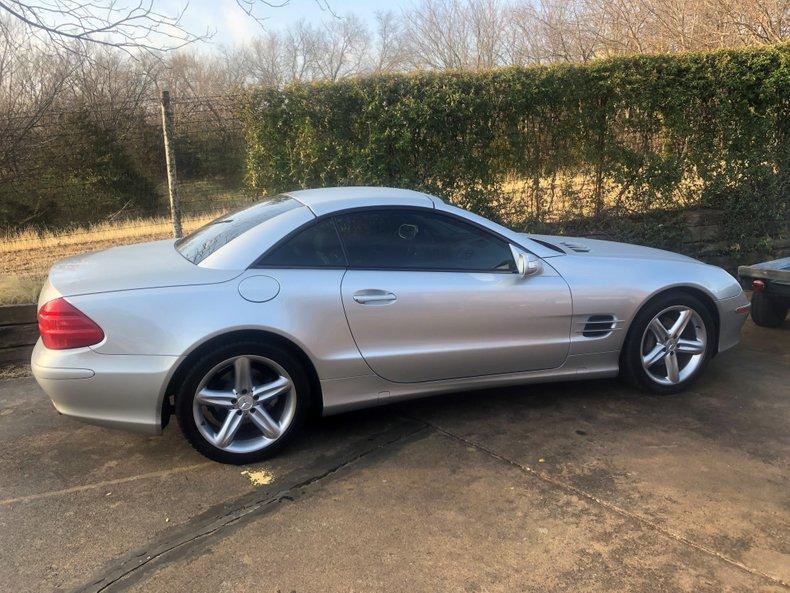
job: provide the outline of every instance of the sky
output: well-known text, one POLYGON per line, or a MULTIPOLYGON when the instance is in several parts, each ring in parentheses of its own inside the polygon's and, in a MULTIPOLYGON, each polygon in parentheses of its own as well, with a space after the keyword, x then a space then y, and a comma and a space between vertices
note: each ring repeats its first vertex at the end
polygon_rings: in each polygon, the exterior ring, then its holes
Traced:
MULTIPOLYGON (((352 13, 372 25, 376 11, 397 10, 413 2, 407 0, 291 0, 282 7, 268 7, 263 2, 258 3, 256 15, 266 17, 263 27, 273 29, 281 29, 302 18, 309 22, 315 23, 328 18, 334 18, 331 13, 341 16, 352 13), (328 2, 332 12, 323 8, 328 2)), ((249 40, 262 32, 262 26, 244 13, 234 0, 190 0, 182 23, 191 33, 202 34, 208 29, 214 32, 211 44, 217 46, 221 45, 232 46, 249 40)), ((160 0, 158 8, 170 14, 177 14, 184 6, 187 0, 160 0)), ((281 3, 286 0, 270 0, 272 4, 281 3)))

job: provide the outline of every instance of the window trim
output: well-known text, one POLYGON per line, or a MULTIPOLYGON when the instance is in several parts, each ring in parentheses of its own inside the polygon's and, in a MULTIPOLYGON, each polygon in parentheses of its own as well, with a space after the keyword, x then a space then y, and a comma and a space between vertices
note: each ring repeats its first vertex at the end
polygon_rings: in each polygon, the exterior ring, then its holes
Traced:
POLYGON ((369 211, 398 210, 409 210, 425 213, 429 213, 468 225, 492 237, 508 246, 514 245, 529 252, 529 250, 498 233, 474 221, 469 220, 454 213, 444 211, 431 207, 407 205, 378 205, 370 206, 351 207, 321 215, 291 231, 269 248, 250 265, 248 269, 314 269, 318 270, 331 269, 406 272, 474 273, 513 274, 518 274, 517 270, 486 270, 474 268, 430 268, 416 267, 412 268, 383 266, 373 267, 351 266, 345 244, 336 224, 336 217, 343 215, 369 211), (267 255, 298 234, 327 219, 331 219, 343 252, 346 266, 320 266, 270 265, 262 263, 267 255))
POLYGON ((332 214, 314 218, 291 231, 271 246, 250 265, 247 269, 304 269, 327 270, 343 270, 348 269, 348 257, 343 242, 332 214), (339 266, 294 265, 272 264, 266 264, 263 260, 276 250, 300 234, 321 223, 328 219, 330 219, 331 224, 341 248, 345 265, 339 266))

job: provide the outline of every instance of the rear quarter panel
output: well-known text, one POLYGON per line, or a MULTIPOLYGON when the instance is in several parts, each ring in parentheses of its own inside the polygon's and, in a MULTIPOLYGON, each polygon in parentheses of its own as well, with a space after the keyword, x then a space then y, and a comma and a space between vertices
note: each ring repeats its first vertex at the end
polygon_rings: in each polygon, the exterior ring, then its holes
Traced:
POLYGON ((233 280, 217 284, 132 290, 79 296, 70 298, 73 303, 101 326, 106 335, 105 341, 93 348, 97 353, 110 355, 135 354, 170 356, 183 356, 211 338, 235 330, 265 330, 285 337, 298 345, 311 359, 322 379, 355 376, 369 373, 351 336, 343 310, 339 287, 344 270, 290 270, 249 270, 233 280), (281 288, 275 297, 265 302, 251 302, 243 298, 238 291, 239 284, 247 278, 262 275, 274 278, 281 288))

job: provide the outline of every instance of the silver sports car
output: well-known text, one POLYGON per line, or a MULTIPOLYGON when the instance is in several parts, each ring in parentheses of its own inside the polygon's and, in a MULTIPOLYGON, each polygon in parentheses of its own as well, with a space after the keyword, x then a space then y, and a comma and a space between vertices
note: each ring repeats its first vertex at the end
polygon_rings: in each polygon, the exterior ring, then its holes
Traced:
POLYGON ((221 462, 244 463, 262 459, 280 449, 296 432, 310 411, 328 414, 430 394, 556 380, 621 376, 645 391, 661 394, 677 393, 696 379, 716 353, 735 346, 750 306, 737 281, 721 269, 681 255, 650 248, 597 240, 521 234, 420 192, 386 188, 348 187, 298 191, 275 196, 220 218, 184 238, 126 246, 64 260, 53 267, 38 302, 40 337, 32 357, 33 374, 61 413, 101 425, 159 433, 174 412, 184 434, 199 452, 221 462))

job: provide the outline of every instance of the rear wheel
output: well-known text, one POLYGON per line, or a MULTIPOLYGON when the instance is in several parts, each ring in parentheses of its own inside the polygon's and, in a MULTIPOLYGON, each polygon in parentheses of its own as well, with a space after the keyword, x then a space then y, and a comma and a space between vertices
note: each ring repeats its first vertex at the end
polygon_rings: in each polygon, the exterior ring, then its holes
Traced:
POLYGON ((764 327, 777 327, 782 324, 786 316, 788 307, 779 303, 774 299, 767 295, 761 292, 754 292, 752 296, 751 307, 751 312, 752 318, 757 325, 764 327))
POLYGON ((222 347, 199 360, 187 374, 176 397, 176 413, 182 431, 197 451, 214 460, 225 463, 241 464, 254 462, 270 457, 283 447, 298 430, 308 408, 309 384, 301 365, 287 352, 273 346, 254 342, 241 342, 222 347))
POLYGON ((648 391, 659 394, 669 394, 681 391, 688 387, 703 371, 712 353, 712 342, 715 336, 713 321, 706 307, 694 296, 682 293, 670 293, 657 299, 642 309, 633 321, 625 342, 621 357, 622 374, 631 383, 648 391))

